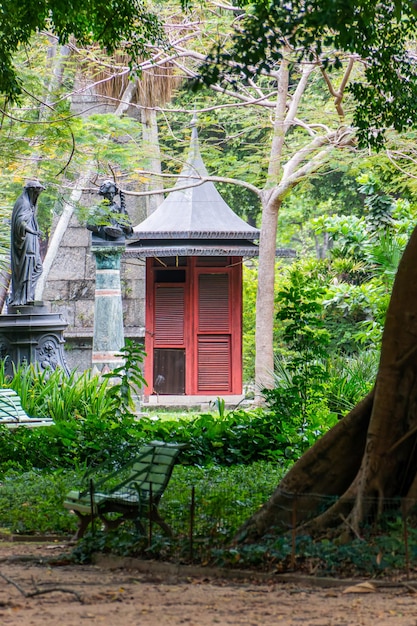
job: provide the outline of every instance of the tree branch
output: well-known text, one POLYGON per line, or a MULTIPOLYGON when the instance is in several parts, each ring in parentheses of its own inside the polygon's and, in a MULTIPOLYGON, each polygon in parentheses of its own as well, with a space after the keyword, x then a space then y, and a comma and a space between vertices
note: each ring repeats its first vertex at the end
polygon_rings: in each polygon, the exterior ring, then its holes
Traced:
POLYGON ((324 135, 318 135, 307 145, 295 153, 283 168, 283 180, 288 179, 295 175, 298 179, 298 177, 295 173, 300 164, 313 152, 320 148, 327 143, 340 146, 346 145, 352 140, 354 129, 348 128, 340 131, 340 130, 324 135))
POLYGON ((328 87, 330 94, 335 98, 334 103, 339 117, 343 119, 345 116, 344 110, 341 104, 343 99, 344 93, 352 71, 356 58, 356 57, 350 55, 347 67, 344 74, 340 85, 338 91, 335 90, 328 74, 323 66, 320 66, 321 72, 326 83, 328 87))
POLYGON ((23 596, 27 598, 54 592, 68 593, 72 594, 77 598, 80 603, 84 603, 83 599, 78 592, 66 588, 58 587, 51 588, 45 589, 37 589, 32 592, 27 592, 16 582, 4 574, 0 572, 0 577, 4 579, 8 583, 14 586, 23 596))
MULTIPOLYGON (((301 150, 291 159, 292 165, 291 172, 287 171, 286 175, 282 177, 280 184, 272 190, 268 201, 273 204, 281 199, 302 179, 308 175, 316 171, 322 166, 330 152, 337 146, 339 148, 350 144, 354 136, 353 131, 344 133, 337 141, 332 141, 332 137, 326 136, 318 137, 306 147, 301 150), (295 163, 299 164, 313 151, 326 144, 328 144, 324 149, 319 152, 306 163, 297 169, 295 163)), ((289 161, 285 167, 289 165, 289 161)))
MULTIPOLYGON (((254 185, 237 179, 219 176, 214 176, 202 177, 197 174, 193 175, 163 174, 158 173, 157 176, 163 178, 175 178, 180 179, 182 178, 195 180, 196 182, 192 184, 179 187, 180 186, 175 186, 157 191, 140 192, 136 192, 129 190, 123 190, 124 195, 137 196, 137 197, 149 195, 152 193, 169 193, 173 191, 179 191, 199 186, 207 182, 218 182, 226 184, 233 184, 247 189, 259 197, 261 197, 261 190, 254 185)), ((155 175, 155 172, 140 170, 139 169, 138 174, 155 175)))
POLYGON ((280 169, 285 136, 287 129, 285 119, 287 107, 289 84, 289 63, 283 54, 280 67, 278 86, 278 91, 275 110, 275 116, 268 171, 267 178, 267 186, 272 186, 278 178, 280 169))

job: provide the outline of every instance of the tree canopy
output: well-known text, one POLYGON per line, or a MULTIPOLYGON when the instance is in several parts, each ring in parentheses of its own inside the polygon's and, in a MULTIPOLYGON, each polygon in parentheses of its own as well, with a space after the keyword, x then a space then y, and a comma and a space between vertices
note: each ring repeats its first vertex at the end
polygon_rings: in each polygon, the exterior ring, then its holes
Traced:
POLYGON ((240 77, 248 79, 271 70, 289 48, 298 53, 300 60, 317 61, 328 71, 339 68, 347 54, 361 57, 364 71, 362 76, 356 78, 349 88, 355 99, 354 124, 357 128, 359 143, 379 149, 383 146, 386 128, 402 131, 417 124, 417 117, 414 104, 417 93, 417 69, 414 52, 409 43, 416 35, 416 2, 393 0, 386 2, 375 2, 371 0, 308 0, 299 0, 289 3, 280 1, 269 3, 262 0, 255 0, 245 13, 244 9, 236 20, 230 45, 226 49, 220 39, 208 56, 197 83, 213 84, 220 80, 227 83, 234 82, 240 77))
POLYGON ((123 44, 133 59, 144 54, 146 45, 149 41, 153 42, 162 37, 162 29, 156 14, 148 9, 145 0, 75 0, 69 3, 64 0, 23 0, 17 4, 14 0, 3 0, 0 5, 0 90, 9 100, 16 100, 21 92, 22 84, 18 77, 13 61, 14 53, 22 46, 26 46, 34 33, 45 29, 53 33, 61 43, 67 42, 72 35, 78 43, 84 45, 94 42, 98 43, 110 53, 123 44))

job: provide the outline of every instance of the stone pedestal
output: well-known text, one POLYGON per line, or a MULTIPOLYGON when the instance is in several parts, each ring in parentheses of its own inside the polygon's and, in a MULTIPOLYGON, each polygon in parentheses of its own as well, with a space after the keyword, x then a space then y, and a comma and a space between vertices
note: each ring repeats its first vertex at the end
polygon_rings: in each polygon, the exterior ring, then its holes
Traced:
POLYGON ((65 372, 69 373, 64 354, 63 347, 64 343, 63 332, 67 325, 61 315, 56 313, 49 313, 43 302, 39 304, 9 307, 6 314, 0 315, 0 358, 5 360, 6 373, 13 374, 13 366, 18 367, 22 364, 35 364, 39 366, 40 370, 62 368, 65 372))
POLYGON ((92 365, 100 371, 117 368, 124 363, 124 358, 119 354, 124 345, 123 311, 122 306, 120 274, 120 263, 122 254, 124 250, 124 245, 110 245, 106 241, 107 245, 96 244, 91 247, 96 261, 95 313, 94 314, 94 330, 92 356, 92 365))

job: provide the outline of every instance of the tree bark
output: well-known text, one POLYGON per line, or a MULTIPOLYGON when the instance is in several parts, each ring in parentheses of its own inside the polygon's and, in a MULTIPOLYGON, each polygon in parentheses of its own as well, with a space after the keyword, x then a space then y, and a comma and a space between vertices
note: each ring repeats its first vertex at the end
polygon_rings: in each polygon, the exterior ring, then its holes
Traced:
POLYGON ((321 499, 316 497, 324 494, 331 496, 340 496, 345 492, 358 473, 365 448, 367 430, 373 403, 373 391, 363 401, 312 446, 295 464, 282 480, 268 502, 242 525, 236 537, 238 541, 256 541, 273 529, 277 532, 284 532, 292 526, 294 505, 297 501, 297 524, 301 524, 313 516, 322 504, 321 499))
POLYGON ((237 535, 236 540, 255 541, 268 533, 279 533, 289 529, 293 523, 295 510, 297 523, 312 533, 326 531, 331 526, 340 525, 359 534, 363 522, 372 516, 376 518, 383 510, 387 498, 407 498, 408 509, 417 499, 417 235, 417 228, 412 235, 399 266, 388 310, 382 341, 380 362, 374 390, 331 430, 303 455, 283 479, 269 501, 243 525, 237 535), (327 503, 327 509, 321 513, 317 509, 327 503))
POLYGON ((60 245, 65 234, 72 216, 74 212, 74 208, 79 201, 82 195, 84 186, 86 186, 93 174, 93 169, 88 169, 80 175, 68 201, 64 202, 62 212, 52 236, 50 240, 47 252, 43 261, 43 271, 36 285, 35 298, 37 301, 41 301, 47 280, 53 264, 58 253, 60 245))
MULTIPOLYGON (((256 309, 256 327, 255 332, 256 352, 255 356, 256 392, 260 395, 262 388, 273 388, 274 382, 273 374, 274 370, 273 335, 275 311, 275 296, 274 292, 275 280, 275 259, 277 224, 280 202, 273 206, 266 202, 263 207, 261 231, 259 248, 258 277, 256 309)), ((264 198, 268 192, 264 192, 263 197, 264 198)))
MULTIPOLYGON (((57 255, 60 246, 74 211, 76 204, 80 199, 84 188, 92 176, 95 170, 93 163, 89 163, 83 173, 81 173, 77 181, 71 194, 69 202, 65 202, 63 211, 51 238, 45 258, 43 262, 43 272, 37 284, 35 296, 37 300, 41 301, 49 273, 57 255)), ((128 108, 130 104, 137 87, 137 80, 129 82, 116 109, 114 114, 118 116, 122 116, 128 108)))
MULTIPOLYGON (((159 141, 157 118, 156 110, 149 108, 141 108, 141 114, 142 130, 143 134, 144 162, 143 169, 153 172, 157 175, 161 173, 161 159, 159 141)), ((147 217, 155 211, 164 199, 164 193, 155 193, 145 196, 146 208, 147 217)), ((149 181, 144 184, 144 191, 150 191, 160 188, 160 183, 157 178, 151 177, 149 181)))

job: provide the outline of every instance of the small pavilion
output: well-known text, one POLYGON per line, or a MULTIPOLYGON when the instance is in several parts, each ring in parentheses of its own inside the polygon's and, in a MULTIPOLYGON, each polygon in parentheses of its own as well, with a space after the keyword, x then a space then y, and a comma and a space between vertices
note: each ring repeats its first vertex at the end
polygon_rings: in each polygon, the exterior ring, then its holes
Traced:
POLYGON ((126 247, 125 255, 146 258, 145 375, 148 387, 145 391, 145 402, 158 404, 185 403, 177 396, 189 396, 190 402, 203 402, 225 395, 230 403, 242 399, 242 262, 244 257, 254 257, 258 255, 259 230, 249 225, 232 211, 211 181, 200 182, 209 175, 200 155, 196 125, 193 121, 190 150, 187 161, 174 188, 156 210, 134 229, 134 239, 126 247))

